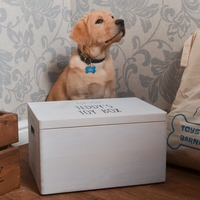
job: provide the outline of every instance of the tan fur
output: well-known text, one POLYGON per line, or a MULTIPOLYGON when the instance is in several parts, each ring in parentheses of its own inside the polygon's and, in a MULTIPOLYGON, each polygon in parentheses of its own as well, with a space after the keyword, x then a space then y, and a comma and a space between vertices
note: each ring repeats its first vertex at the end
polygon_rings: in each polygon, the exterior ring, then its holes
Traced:
POLYGON ((78 47, 82 52, 84 56, 93 59, 99 59, 106 58, 103 62, 95 64, 91 64, 96 66, 96 73, 85 73, 85 68, 87 64, 82 61, 79 56, 77 50, 75 50, 70 59, 69 64, 63 71, 55 83, 50 91, 48 96, 46 100, 49 101, 64 100, 87 99, 106 98, 110 98, 115 97, 115 73, 112 59, 108 54, 111 44, 115 42, 119 42, 125 33, 124 27, 120 26, 116 23, 116 19, 113 19, 112 14, 104 11, 94 11, 79 20, 72 30, 70 37, 76 42, 78 43, 78 47), (104 21, 101 23, 95 23, 99 19, 104 21))

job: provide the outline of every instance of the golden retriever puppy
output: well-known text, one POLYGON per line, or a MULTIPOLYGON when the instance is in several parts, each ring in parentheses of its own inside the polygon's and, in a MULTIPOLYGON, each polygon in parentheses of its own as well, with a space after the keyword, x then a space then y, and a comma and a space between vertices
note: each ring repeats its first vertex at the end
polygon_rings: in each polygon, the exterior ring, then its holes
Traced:
POLYGON ((50 91, 46 101, 67 100, 94 99, 101 98, 115 98, 115 84, 116 80, 115 76, 115 72, 112 59, 108 54, 110 46, 115 42, 119 42, 125 34, 125 27, 123 19, 114 19, 113 15, 105 11, 96 10, 92 12, 81 18, 73 28, 70 36, 74 41, 78 43, 78 48, 74 52, 69 60, 69 64, 63 71, 60 75, 50 91))

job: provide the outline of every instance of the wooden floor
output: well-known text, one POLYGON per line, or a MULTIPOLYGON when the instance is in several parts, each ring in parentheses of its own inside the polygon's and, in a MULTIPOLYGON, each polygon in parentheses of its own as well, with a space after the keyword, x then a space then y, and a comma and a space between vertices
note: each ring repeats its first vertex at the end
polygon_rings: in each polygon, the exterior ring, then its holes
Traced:
POLYGON ((40 199, 49 200, 49 199, 56 200, 200 200, 200 172, 185 169, 172 166, 167 166, 167 174, 166 172, 167 179, 165 183, 148 185, 119 188, 110 189, 79 192, 70 193, 51 195, 45 196, 41 196, 39 193, 30 170, 28 162, 28 145, 20 146, 20 154, 21 176, 21 185, 20 189, 15 190, 9 193, 0 196, 0 200, 36 200, 40 199))

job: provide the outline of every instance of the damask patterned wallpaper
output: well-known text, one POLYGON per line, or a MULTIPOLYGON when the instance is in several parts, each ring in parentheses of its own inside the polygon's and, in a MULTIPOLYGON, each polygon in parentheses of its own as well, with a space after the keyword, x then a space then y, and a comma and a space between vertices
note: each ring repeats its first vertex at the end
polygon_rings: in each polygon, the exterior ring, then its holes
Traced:
POLYGON ((200 0, 90 0, 0 0, 0 105, 0 109, 18 113, 20 120, 27 118, 26 108, 27 102, 34 101, 44 101, 49 90, 61 71, 67 64, 70 56, 76 45, 69 38, 70 31, 79 18, 83 16, 90 11, 96 9, 102 9, 112 12, 116 18, 123 18, 125 21, 127 33, 121 42, 112 46, 110 53, 115 61, 115 67, 117 78, 117 86, 116 91, 119 97, 126 97, 135 96, 144 100, 164 110, 169 111, 180 83, 180 80, 183 70, 180 66, 180 62, 182 47, 184 42, 200 25, 200 0))

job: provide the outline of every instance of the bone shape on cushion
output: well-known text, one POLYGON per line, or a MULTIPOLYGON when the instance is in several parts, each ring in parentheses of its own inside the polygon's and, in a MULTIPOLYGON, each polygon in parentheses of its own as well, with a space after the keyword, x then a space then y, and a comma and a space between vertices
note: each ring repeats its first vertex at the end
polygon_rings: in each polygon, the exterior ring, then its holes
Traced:
POLYGON ((177 114, 179 115, 174 116, 171 123, 172 131, 168 136, 167 141, 168 146, 172 149, 175 150, 179 149, 180 146, 188 147, 189 148, 196 149, 200 150, 200 124, 191 122, 188 121, 185 115, 181 114, 177 114))

